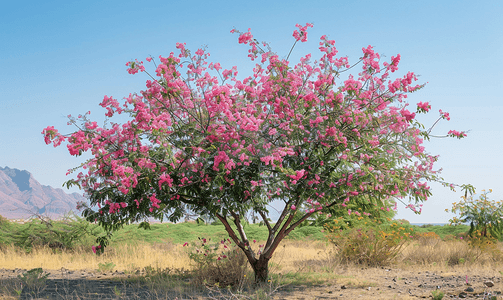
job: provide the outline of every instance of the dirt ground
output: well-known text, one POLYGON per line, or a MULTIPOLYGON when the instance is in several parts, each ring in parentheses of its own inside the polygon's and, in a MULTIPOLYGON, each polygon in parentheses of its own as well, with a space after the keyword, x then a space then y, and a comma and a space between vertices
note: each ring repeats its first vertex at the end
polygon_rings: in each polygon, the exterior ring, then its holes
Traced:
MULTIPOLYGON (((313 286, 281 286, 271 295, 273 299, 409 299, 425 299, 432 298, 432 291, 439 290, 445 293, 444 299, 491 299, 489 296, 496 296, 492 299, 503 299, 503 284, 501 280, 501 273, 495 268, 491 269, 458 269, 451 271, 433 271, 415 270, 411 268, 407 270, 393 269, 372 269, 351 269, 341 270, 335 282, 313 286), (484 282, 493 282, 493 287, 487 287, 484 282)), ((126 284, 125 280, 129 275, 122 272, 104 273, 89 270, 73 271, 63 269, 59 270, 45 270, 50 273, 44 287, 30 290, 21 286, 17 276, 23 274, 26 270, 12 270, 0 269, 0 287, 9 285, 15 287, 20 295, 11 299, 176 299, 238 299, 229 295, 225 295, 212 292, 196 295, 183 295, 179 291, 165 292, 159 295, 145 287, 126 284)))
POLYGON ((490 295, 498 299, 503 299, 503 286, 500 273, 486 270, 475 270, 437 271, 386 269, 364 269, 354 270, 340 271, 341 278, 331 285, 324 285, 303 290, 302 287, 294 287, 294 293, 276 295, 275 299, 384 299, 432 299, 432 291, 439 290, 445 293, 444 299, 485 299, 490 299, 490 295), (495 285, 490 288, 486 286, 484 282, 491 282, 495 285))

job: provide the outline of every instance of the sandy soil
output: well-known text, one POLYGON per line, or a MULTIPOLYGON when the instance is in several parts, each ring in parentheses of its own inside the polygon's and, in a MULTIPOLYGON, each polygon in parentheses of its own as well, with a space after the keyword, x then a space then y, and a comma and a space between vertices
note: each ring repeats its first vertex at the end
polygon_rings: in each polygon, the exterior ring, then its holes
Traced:
POLYGON ((361 270, 347 270, 340 273, 343 277, 330 286, 324 285, 304 290, 300 287, 294 287, 297 292, 279 295, 276 299, 393 299, 423 299, 432 298, 432 291, 439 290, 445 293, 444 299, 484 299, 484 295, 488 300, 490 295, 494 296, 498 299, 502 299, 503 284, 501 280, 501 275, 495 276, 494 271, 480 270, 459 270, 450 272, 442 271, 422 271, 391 269, 365 269, 361 270), (490 289, 484 283, 491 281, 494 285, 490 289), (468 285, 466 282, 468 274, 468 285))
MULTIPOLYGON (((272 299, 420 299, 431 298, 431 292, 438 289, 445 293, 444 299, 489 299, 489 294, 503 300, 503 284, 497 267, 492 269, 458 269, 450 271, 433 271, 415 270, 411 268, 407 270, 393 269, 348 269, 338 271, 339 275, 335 282, 314 286, 287 286, 279 287, 277 291, 272 294, 272 299), (493 287, 487 287, 484 283, 489 281, 493 283, 493 287)), ((10 285, 21 291, 19 299, 159 299, 204 299, 209 298, 234 299, 229 295, 225 296, 209 291, 203 294, 195 295, 183 295, 178 291, 166 292, 159 294, 144 287, 126 284, 125 280, 129 275, 122 272, 104 273, 89 270, 73 271, 64 269, 58 270, 47 270, 50 274, 46 282, 46 286, 37 290, 31 290, 19 286, 20 282, 16 277, 27 271, 18 269, 14 270, 0 269, 0 287, 10 285)))

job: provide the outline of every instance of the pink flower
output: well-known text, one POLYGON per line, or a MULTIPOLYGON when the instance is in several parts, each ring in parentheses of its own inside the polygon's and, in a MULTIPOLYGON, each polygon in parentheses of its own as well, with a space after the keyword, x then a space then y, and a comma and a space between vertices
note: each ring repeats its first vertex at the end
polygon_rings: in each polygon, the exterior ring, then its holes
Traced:
POLYGON ((406 109, 402 109, 402 111, 400 112, 403 117, 408 121, 412 121, 415 117, 415 113, 412 113, 406 109))
POLYGON ((450 118, 449 113, 447 112, 443 112, 440 108, 439 112, 442 118, 448 120, 449 122, 450 118))
POLYGON ((302 170, 298 170, 296 171, 296 175, 288 175, 291 179, 295 180, 299 180, 300 179, 305 175, 306 172, 303 168, 302 170))
POLYGON ((219 151, 218 156, 217 154, 214 158, 214 162, 213 169, 215 171, 219 171, 219 165, 222 160, 225 164, 229 159, 229 156, 223 151, 219 151))
POLYGON ((427 102, 423 103, 424 102, 420 102, 418 103, 417 104, 418 108, 425 111, 426 112, 427 112, 431 109, 431 105, 427 102))
POLYGON ((152 206, 149 209, 150 212, 153 212, 154 210, 154 208, 160 208, 159 203, 161 203, 161 200, 157 199, 156 197, 156 193, 152 193, 154 194, 149 198, 151 202, 152 206))
POLYGON ((95 253, 96 255, 97 251, 98 250, 101 248, 101 245, 97 245, 99 246, 93 246, 91 247, 94 254, 95 253))
POLYGON ((136 58, 135 61, 131 61, 125 64, 129 67, 128 70, 127 70, 129 74, 135 74, 139 72, 137 71, 141 71, 141 72, 145 71, 145 69, 143 65, 143 62, 139 62, 136 58))
POLYGON ((163 173, 160 177, 158 182, 159 186, 159 189, 162 189, 162 185, 163 183, 167 183, 169 187, 172 187, 173 180, 170 176, 169 174, 163 173))
POLYGON ((313 27, 313 24, 307 23, 306 22, 306 26, 301 26, 300 24, 296 24, 296 27, 299 28, 300 32, 296 30, 293 32, 293 36, 297 41, 306 42, 307 40, 307 28, 309 27, 313 27))
POLYGON ((238 37, 238 41, 241 45, 241 43, 247 44, 249 41, 253 40, 253 36, 250 32, 250 30, 252 29, 248 28, 248 32, 240 34, 239 39, 238 37))
POLYGON ((294 206, 293 204, 291 207, 292 210, 295 210, 296 208, 295 204, 294 206))
POLYGON ((455 137, 459 138, 460 139, 464 137, 466 137, 466 133, 454 130, 450 130, 448 133, 448 136, 455 137))

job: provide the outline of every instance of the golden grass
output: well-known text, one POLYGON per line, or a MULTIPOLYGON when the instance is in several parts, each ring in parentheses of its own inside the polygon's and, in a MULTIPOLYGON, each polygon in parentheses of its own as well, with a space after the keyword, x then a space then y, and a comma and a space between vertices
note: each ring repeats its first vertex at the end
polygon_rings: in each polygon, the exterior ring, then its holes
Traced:
MULTIPOLYGON (((57 270, 63 268, 70 270, 97 270, 100 264, 115 263, 113 270, 122 271, 134 271, 148 267, 166 269, 191 269, 192 265, 187 253, 188 249, 179 244, 164 243, 160 244, 139 244, 125 244, 108 247, 102 255, 96 255, 89 249, 78 249, 74 251, 57 251, 47 248, 34 249, 28 254, 12 246, 4 248, 0 253, 0 267, 7 269, 26 269, 41 268, 49 270, 57 270)), ((413 241, 406 246, 397 261, 393 263, 393 267, 407 268, 417 266, 433 268, 443 268, 456 266, 461 268, 480 267, 492 267, 503 262, 503 257, 500 244, 486 251, 471 247, 464 241, 439 241, 434 244, 422 244, 413 241)), ((270 269, 271 273, 323 272, 328 273, 332 270, 346 269, 351 266, 341 264, 338 259, 336 248, 330 243, 319 241, 295 241, 285 240, 279 246, 270 262, 270 269)), ((252 246, 258 250, 258 242, 252 246)))
POLYGON ((403 250, 400 260, 402 265, 420 265, 427 266, 444 265, 448 266, 467 265, 475 265, 481 267, 485 266, 490 267, 497 263, 503 262, 503 256, 501 244, 497 244, 481 245, 481 247, 476 247, 470 246, 467 242, 458 240, 444 241, 438 240, 433 243, 410 242, 403 250))
MULTIPOLYGON (((108 247, 102 255, 96 255, 89 249, 78 249, 74 251, 55 251, 47 247, 34 249, 28 254, 13 246, 6 247, 0 254, 0 265, 6 269, 27 269, 40 268, 54 270, 64 268, 70 270, 97 269, 99 264, 111 263, 115 264, 114 270, 127 271, 148 267, 178 269, 192 269, 186 248, 179 244, 164 243, 166 244, 125 244, 117 246, 108 247)), ((284 241, 276 251, 271 261, 272 266, 281 266, 280 272, 296 272, 308 261, 325 261, 332 250, 332 246, 323 242, 313 241, 306 242, 292 241, 284 241)), ((259 241, 254 248, 258 249, 259 241)))
POLYGON ((99 264, 111 263, 115 264, 114 270, 123 271, 142 269, 146 267, 182 269, 183 268, 188 269, 190 261, 185 251, 184 253, 181 245, 171 245, 125 244, 119 246, 107 248, 105 252, 101 255, 97 255, 88 249, 79 249, 75 251, 59 251, 55 253, 52 249, 46 248, 33 249, 31 253, 27 254, 20 250, 13 247, 8 247, 4 250, 0 252, 0 265, 6 269, 26 269, 41 268, 51 270, 57 270, 63 268, 70 270, 94 270, 98 269, 99 264))
POLYGON ((314 272, 333 263, 335 252, 335 247, 330 243, 318 241, 290 241, 286 240, 276 250, 270 262, 271 266, 271 272, 275 273, 302 272, 314 272))

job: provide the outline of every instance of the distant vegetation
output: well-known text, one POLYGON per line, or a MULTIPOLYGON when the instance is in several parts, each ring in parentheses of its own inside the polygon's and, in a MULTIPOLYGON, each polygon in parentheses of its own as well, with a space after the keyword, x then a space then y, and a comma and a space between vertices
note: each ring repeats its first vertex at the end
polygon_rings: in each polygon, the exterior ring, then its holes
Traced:
MULTIPOLYGON (((0 218, 0 248, 9 245, 14 245, 28 252, 34 247, 46 247, 57 249, 73 250, 77 248, 86 247, 90 249, 95 243, 96 237, 103 234, 103 229, 95 224, 91 224, 81 218, 75 216, 56 221, 40 218, 35 218, 23 224, 10 221, 4 218, 0 218)), ((217 240, 227 239, 228 235, 223 225, 217 222, 210 224, 191 222, 177 223, 152 223, 149 230, 139 228, 137 224, 126 225, 111 237, 111 246, 126 243, 160 243, 167 242, 175 244, 181 244, 195 241, 200 237, 217 240)), ((288 239, 296 240, 307 238, 321 241, 325 237, 322 227, 314 226, 304 226, 290 233, 288 239)), ((248 231, 248 240, 266 240, 268 232, 266 227, 258 224, 244 224, 248 231)))
MULTIPOLYGON (((81 218, 75 216, 56 221, 45 219, 33 219, 23 224, 16 223, 0 217, 0 248, 9 245, 14 245, 28 252, 34 247, 47 247, 55 249, 64 249, 71 250, 82 247, 90 249, 95 243, 95 238, 103 233, 103 229, 95 224, 91 224, 81 218)), ((139 228, 137 224, 126 225, 111 237, 111 246, 131 242, 142 242, 151 244, 167 242, 175 244, 181 244, 195 241, 200 237, 216 240, 228 239, 228 235, 223 225, 217 222, 210 224, 192 222, 176 223, 154 223, 150 225, 150 230, 139 228)), ((416 233, 433 232, 443 239, 465 236, 471 227, 466 225, 448 226, 433 226, 425 225, 421 226, 409 225, 416 233)), ((302 226, 291 232, 287 238, 291 240, 297 240, 308 239, 321 241, 326 240, 326 234, 323 226, 302 226)), ((248 235, 248 239, 262 241, 266 240, 268 232, 266 227, 258 224, 246 224, 248 235)))

